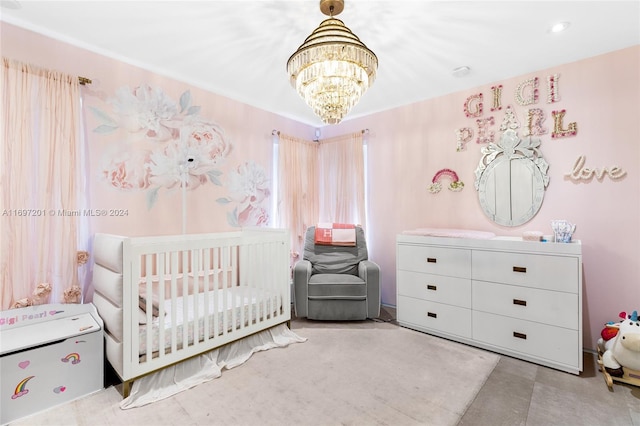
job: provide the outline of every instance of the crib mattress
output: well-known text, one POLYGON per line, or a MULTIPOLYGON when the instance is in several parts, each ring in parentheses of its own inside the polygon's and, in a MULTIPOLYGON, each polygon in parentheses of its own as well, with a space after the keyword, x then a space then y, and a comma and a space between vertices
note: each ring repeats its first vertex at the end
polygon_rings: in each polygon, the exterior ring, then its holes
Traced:
POLYGON ((248 325, 253 322, 263 320, 265 315, 269 317, 275 314, 281 307, 281 298, 272 292, 250 287, 240 286, 231 288, 210 291, 207 295, 200 293, 177 297, 175 301, 170 299, 163 301, 164 315, 161 317, 153 317, 152 323, 139 325, 139 353, 141 357, 147 355, 148 340, 147 336, 151 332, 151 353, 157 354, 162 346, 166 354, 171 351, 173 339, 173 326, 175 322, 175 336, 176 348, 180 349, 187 345, 193 345, 196 334, 198 341, 203 341, 206 334, 209 339, 248 325))

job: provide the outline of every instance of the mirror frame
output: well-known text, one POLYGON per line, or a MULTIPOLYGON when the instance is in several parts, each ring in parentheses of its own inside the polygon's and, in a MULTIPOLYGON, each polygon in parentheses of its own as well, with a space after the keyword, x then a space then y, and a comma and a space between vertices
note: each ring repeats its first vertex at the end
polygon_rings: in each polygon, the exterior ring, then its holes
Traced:
MULTIPOLYGON (((549 166, 539 149, 541 140, 530 136, 520 139, 515 129, 507 129, 503 133, 498 143, 492 143, 481 149, 482 156, 475 172, 475 187, 478 192, 480 206, 487 217, 497 224, 507 226, 517 226, 526 223, 536 215, 542 204, 545 190, 549 182, 548 170, 549 166), (526 182, 532 186, 532 198, 530 206, 516 213, 516 217, 513 217, 513 208, 509 209, 510 216, 500 216, 497 212, 488 195, 487 186, 496 171, 502 164, 508 163, 511 168, 511 161, 530 162, 524 169, 529 168, 532 174, 531 179, 526 182)), ((508 184, 503 186, 509 188, 509 193, 494 194, 496 200, 499 196, 506 203, 513 207, 512 198, 513 191, 518 189, 518 182, 514 182, 510 176, 508 184)))

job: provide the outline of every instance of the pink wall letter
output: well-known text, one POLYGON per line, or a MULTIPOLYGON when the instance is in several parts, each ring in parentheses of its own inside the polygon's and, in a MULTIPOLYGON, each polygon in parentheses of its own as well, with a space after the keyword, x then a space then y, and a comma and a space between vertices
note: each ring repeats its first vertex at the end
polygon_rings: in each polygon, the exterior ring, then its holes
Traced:
POLYGON ((491 87, 493 98, 493 103, 491 109, 491 111, 501 110, 502 107, 501 102, 502 89, 503 85, 496 85, 498 86, 493 86, 491 87))
POLYGON ((571 136, 575 136, 577 133, 577 123, 573 122, 569 123, 566 129, 563 129, 563 120, 566 110, 562 110, 558 111, 553 111, 552 115, 554 122, 554 128, 551 134, 552 138, 557 138, 571 136))
POLYGON ((538 99, 538 78, 537 77, 528 79, 520 83, 517 88, 515 94, 515 99, 518 104, 522 106, 530 105, 536 103, 538 99), (527 92, 525 95, 525 91, 527 92))
POLYGON ((482 115, 483 111, 483 97, 482 92, 478 94, 472 95, 468 97, 464 105, 464 110, 466 117, 478 117, 482 115))
POLYGON ((493 143, 494 139, 495 132, 493 130, 489 130, 487 126, 494 125, 494 117, 492 116, 487 118, 481 119, 477 119, 476 121, 478 125, 478 136, 475 142, 479 144, 482 143, 493 143))
POLYGON ((547 99, 547 103, 554 103, 559 101, 560 99, 558 92, 558 86, 559 74, 548 75, 547 80, 548 92, 547 99))
POLYGON ((527 119, 527 123, 526 127, 523 132, 525 136, 543 135, 547 133, 547 129, 543 128, 541 124, 545 119, 543 110, 539 108, 528 109, 527 119))

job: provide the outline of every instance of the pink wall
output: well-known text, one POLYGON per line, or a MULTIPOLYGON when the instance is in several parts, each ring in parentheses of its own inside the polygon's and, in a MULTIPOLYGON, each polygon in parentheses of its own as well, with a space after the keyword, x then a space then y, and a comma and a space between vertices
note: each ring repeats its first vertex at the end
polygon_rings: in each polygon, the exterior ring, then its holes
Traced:
POLYGON ((335 127, 322 129, 323 137, 369 128, 369 152, 370 214, 368 224, 374 238, 370 243, 372 259, 381 264, 384 283, 383 301, 395 305, 395 258, 393 249, 397 233, 418 227, 438 227, 476 229, 503 235, 519 236, 528 229, 551 234, 550 220, 566 219, 578 225, 574 237, 583 241, 583 318, 585 347, 593 348, 605 322, 617 319, 619 311, 640 310, 640 174, 640 127, 637 122, 640 115, 640 45, 627 49, 498 82, 503 85, 502 111, 491 113, 491 84, 348 121, 335 127), (482 212, 474 185, 474 172, 481 157, 479 145, 472 141, 466 144, 466 151, 456 152, 455 129, 474 126, 474 119, 466 118, 463 107, 468 96, 482 92, 485 100, 483 118, 494 114, 496 134, 504 116, 504 106, 513 105, 521 125, 525 123, 526 109, 515 102, 514 93, 518 84, 532 77, 539 77, 539 102, 531 106, 544 109, 546 120, 542 125, 552 131, 551 110, 566 109, 565 128, 569 122, 577 122, 577 136, 552 139, 549 134, 541 136, 541 150, 549 166, 550 181, 540 211, 529 223, 512 228, 495 225, 482 212), (606 177, 601 181, 575 182, 566 178, 579 155, 586 155, 586 167, 595 168, 618 166, 628 173, 624 178, 614 181, 606 177), (444 189, 435 195, 426 191, 435 173, 444 168, 454 169, 466 186, 458 193, 444 189), (546 103, 546 78, 559 73, 560 101, 550 105, 546 103))
MULTIPOLYGON (((501 235, 521 235, 524 230, 538 230, 550 234, 550 220, 562 218, 577 224, 575 238, 582 240, 584 269, 583 295, 585 346, 592 349, 604 323, 616 319, 618 311, 640 309, 640 268, 638 260, 640 241, 640 159, 638 118, 640 114, 640 45, 632 48, 495 83, 503 85, 502 106, 513 105, 521 124, 525 123, 526 108, 515 104, 514 91, 520 82, 537 76, 540 80, 540 101, 533 106, 545 110, 545 128, 552 130, 551 110, 566 109, 565 123, 578 122, 577 136, 553 140, 547 135, 542 136, 542 154, 549 164, 550 182, 540 211, 529 223, 513 228, 494 225, 481 211, 474 185, 474 172, 480 158, 480 145, 469 142, 465 151, 456 152, 455 129, 474 126, 475 120, 464 116, 463 107, 468 96, 482 92, 485 100, 484 118, 489 116, 492 84, 356 119, 321 130, 324 138, 369 128, 370 256, 382 266, 383 303, 395 305, 395 237, 401 231, 418 227, 452 227, 491 231, 501 235), (574 182, 565 178, 579 155, 586 155, 586 167, 595 168, 618 166, 628 172, 624 178, 614 182, 610 179, 574 182), (435 195, 426 191, 434 174, 444 168, 454 169, 465 184, 465 189, 457 193, 445 189, 435 195), (560 102, 546 105, 546 77, 551 74, 560 74, 560 102)), ((229 158, 228 168, 248 159, 261 163, 271 173, 271 129, 277 129, 285 133, 307 139, 313 139, 313 128, 156 74, 2 23, 2 56, 91 78, 95 82, 87 89, 94 92, 93 102, 100 104, 100 97, 111 96, 117 88, 145 83, 160 87, 175 100, 186 90, 190 90, 194 105, 202 106, 202 115, 215 120, 234 142, 234 152, 229 158)), ((179 195, 162 197, 150 212, 146 208, 143 197, 114 191, 93 181, 92 208, 131 208, 128 218, 110 218, 94 221, 94 230, 135 235, 180 232, 179 195)), ((224 194, 223 188, 210 185, 188 194, 189 232, 227 230, 225 211, 213 201, 224 194)), ((494 115, 496 133, 504 114, 504 109, 494 115)))
MULTIPOLYGON (((93 84, 82 87, 84 106, 95 107, 113 115, 111 106, 108 101, 114 98, 117 90, 125 86, 132 88, 145 84, 163 91, 166 96, 177 103, 183 93, 189 90, 193 105, 202 107, 198 115, 214 122, 223 129, 232 149, 220 168, 223 173, 219 179, 225 184, 231 171, 247 161, 252 161, 265 169, 265 175, 270 179, 272 175, 272 130, 276 129, 287 134, 311 140, 316 129, 294 121, 159 75, 2 22, 2 56, 90 78, 93 84)), ((92 131, 101 124, 93 113, 87 112, 86 116, 90 163, 89 168, 91 195, 91 210, 125 210, 125 216, 93 217, 92 222, 93 231, 135 236, 142 235, 173 234, 182 232, 182 194, 180 190, 161 191, 154 208, 148 209, 145 193, 138 191, 124 192, 106 184, 102 176, 102 167, 110 147, 119 142, 138 144, 138 139, 121 130, 106 136, 92 131)), ((208 183, 186 193, 187 233, 224 231, 233 229, 227 219, 227 215, 235 207, 233 203, 223 206, 214 200, 229 196, 227 188, 208 183)))

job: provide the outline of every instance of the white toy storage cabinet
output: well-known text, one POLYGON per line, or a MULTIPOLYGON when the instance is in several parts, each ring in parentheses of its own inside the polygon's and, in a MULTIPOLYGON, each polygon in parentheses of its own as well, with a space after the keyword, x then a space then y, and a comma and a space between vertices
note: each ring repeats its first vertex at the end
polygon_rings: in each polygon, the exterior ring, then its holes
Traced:
POLYGON ((97 391, 104 388, 104 347, 103 324, 93 304, 48 304, 10 310, 0 312, 0 370, 1 374, 0 395, 0 423, 4 424, 97 391))
POLYGON ((583 368, 582 305, 582 259, 580 242, 564 243, 533 242, 511 237, 499 237, 485 240, 481 239, 397 235, 397 321, 403 326, 519 358, 578 375, 583 368))

